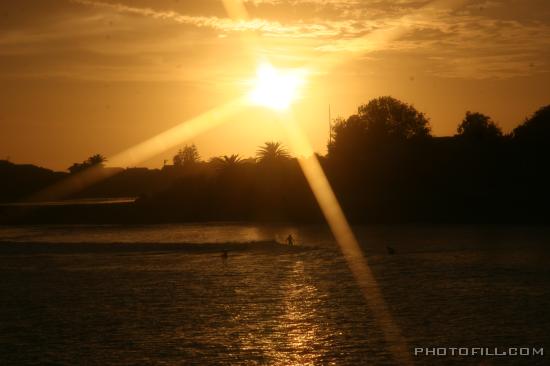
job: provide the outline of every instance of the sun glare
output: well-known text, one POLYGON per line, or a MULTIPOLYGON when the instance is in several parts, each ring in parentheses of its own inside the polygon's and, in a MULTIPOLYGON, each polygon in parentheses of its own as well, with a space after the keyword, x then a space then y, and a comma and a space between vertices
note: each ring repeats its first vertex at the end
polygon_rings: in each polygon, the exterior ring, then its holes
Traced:
POLYGON ((299 96, 300 89, 305 81, 305 76, 303 70, 286 70, 278 69, 267 63, 263 63, 258 67, 256 80, 254 82, 254 88, 249 95, 249 99, 252 104, 266 107, 277 110, 286 110, 299 96))

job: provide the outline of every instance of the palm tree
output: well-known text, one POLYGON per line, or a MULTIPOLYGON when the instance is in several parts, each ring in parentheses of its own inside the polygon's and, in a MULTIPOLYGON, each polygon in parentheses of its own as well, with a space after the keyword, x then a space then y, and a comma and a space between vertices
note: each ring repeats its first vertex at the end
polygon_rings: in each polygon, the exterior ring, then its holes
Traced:
POLYGON ((71 174, 74 174, 91 167, 96 167, 103 168, 104 164, 107 160, 108 159, 104 156, 100 154, 96 154, 91 156, 86 160, 81 163, 75 163, 68 168, 71 174))
POLYGON ((237 154, 233 154, 229 156, 226 155, 212 158, 211 161, 213 163, 220 169, 226 170, 227 169, 232 169, 242 164, 242 160, 240 156, 237 154))
POLYGON ((107 160, 107 158, 100 154, 97 154, 90 156, 85 163, 86 163, 91 166, 99 165, 103 165, 107 160))
POLYGON ((265 142, 264 145, 259 147, 256 153, 257 159, 260 163, 272 162, 285 160, 291 157, 288 152, 281 143, 277 142, 265 142))

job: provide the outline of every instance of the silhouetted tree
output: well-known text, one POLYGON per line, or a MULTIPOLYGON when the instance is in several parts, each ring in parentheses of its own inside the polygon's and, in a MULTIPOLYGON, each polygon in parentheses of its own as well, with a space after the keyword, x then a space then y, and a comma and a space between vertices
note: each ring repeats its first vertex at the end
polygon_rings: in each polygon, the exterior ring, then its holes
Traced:
POLYGON ((222 170, 233 169, 238 166, 242 163, 242 159, 240 158, 238 154, 233 154, 229 156, 227 155, 212 158, 211 161, 216 167, 218 169, 222 170))
POLYGON ((468 141, 485 141, 485 142, 498 140, 502 138, 503 134, 499 126, 488 116, 481 113, 467 111, 463 120, 459 125, 457 129, 457 136, 468 141))
POLYGON ((261 163, 268 163, 282 161, 286 160, 290 158, 290 156, 288 152, 281 143, 277 142, 265 142, 264 145, 259 147, 256 154, 257 160, 261 163))
POLYGON ((333 139, 328 145, 329 154, 343 154, 347 156, 346 152, 352 153, 357 152, 356 148, 364 144, 367 138, 367 126, 365 122, 360 119, 358 115, 353 115, 346 119, 340 118, 336 119, 332 127, 332 133, 333 139))
POLYGON ((390 141, 394 142, 423 139, 430 136, 430 130, 429 121, 424 114, 416 110, 413 106, 389 96, 375 98, 364 105, 359 106, 357 114, 351 116, 347 119, 338 119, 331 129, 333 138, 328 147, 329 155, 338 155, 342 157, 349 158, 363 150, 368 146, 381 146, 390 141))
POLYGON ((76 173, 93 166, 103 167, 105 162, 108 160, 102 155, 100 154, 96 154, 91 156, 86 160, 81 163, 75 163, 68 168, 71 174, 72 174, 76 173))
MULTIPOLYGON (((489 117, 479 113, 467 112, 455 136, 430 138, 428 120, 411 106, 390 97, 382 97, 370 101, 349 118, 337 120, 333 127, 334 137, 326 157, 317 156, 348 219, 353 222, 501 222, 549 223, 550 189, 550 106, 541 108, 513 131, 510 139, 504 137, 499 127, 489 117)), ((142 196, 137 203, 112 208, 74 207, 56 214, 71 221, 79 213, 82 220, 105 219, 104 213, 110 213, 108 220, 117 221, 126 214, 128 221, 231 220, 322 220, 321 213, 298 161, 278 142, 267 142, 258 148, 256 159, 242 160, 237 154, 220 156, 207 163, 201 163, 197 148, 193 145, 182 148, 174 158, 175 166, 194 166, 180 170, 170 166, 162 170, 145 168, 123 169, 117 175, 104 168, 105 179, 79 192, 78 197, 142 196)), ((13 164, 0 161, 0 201, 11 201, 24 197, 65 177, 65 173, 55 173, 31 166, 13 164)), ((68 168, 73 173, 91 166, 102 166, 106 158, 98 154, 68 168)), ((42 214, 36 218, 55 219, 56 215, 42 214)), ((0 223, 3 208, 0 204, 0 223)))
POLYGON ((530 118, 526 119, 524 123, 515 128, 512 133, 513 139, 519 142, 525 143, 548 144, 550 140, 550 105, 547 105, 536 111, 530 118))
POLYGON ((192 165, 199 162, 200 158, 196 144, 186 145, 181 149, 178 152, 173 158, 173 162, 175 166, 180 167, 192 165))
POLYGON ((71 174, 74 174, 84 169, 85 168, 82 163, 74 163, 68 168, 67 168, 71 174))
POLYGON ((513 130, 512 135, 511 143, 513 154, 510 159, 515 168, 511 171, 511 175, 515 178, 515 189, 522 192, 523 197, 530 195, 534 202, 538 202, 539 207, 549 207, 543 204, 545 198, 550 203, 550 172, 548 168, 550 165, 550 104, 539 109, 531 116, 513 130))
POLYGON ((96 165, 102 165, 102 167, 107 160, 107 158, 100 154, 96 154, 89 157, 86 162, 91 166, 96 165))
POLYGON ((365 105, 359 106, 358 111, 358 118, 365 122, 367 133, 379 137, 386 137, 402 139, 408 139, 422 137, 426 137, 430 135, 430 130, 429 121, 422 112, 417 111, 413 106, 394 98, 390 96, 385 96, 371 100, 365 105))

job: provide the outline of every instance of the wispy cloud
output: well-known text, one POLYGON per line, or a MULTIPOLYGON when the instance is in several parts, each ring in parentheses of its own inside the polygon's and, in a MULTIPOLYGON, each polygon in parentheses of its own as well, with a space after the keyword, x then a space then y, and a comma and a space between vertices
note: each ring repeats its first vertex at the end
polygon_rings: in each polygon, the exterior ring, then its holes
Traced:
POLYGON ((131 6, 120 3, 110 3, 88 0, 72 0, 73 2, 124 13, 140 15, 161 20, 167 20, 181 24, 189 25, 204 28, 209 28, 224 32, 236 32, 257 31, 267 35, 272 35, 296 37, 305 37, 336 36, 341 33, 343 29, 350 29, 349 22, 325 23, 308 23, 284 24, 280 22, 257 18, 247 19, 232 19, 228 17, 223 18, 214 16, 191 16, 172 11, 156 10, 152 8, 131 6))
MULTIPOLYGON (((413 56, 426 65, 426 72, 442 77, 485 78, 502 78, 548 71, 550 67, 550 22, 542 20, 539 15, 550 9, 550 3, 537 1, 537 13, 522 12, 515 0, 488 0, 481 2, 466 0, 361 0, 304 0, 245 0, 250 16, 246 19, 234 19, 204 10, 186 13, 185 6, 174 7, 172 2, 156 1, 142 7, 126 1, 86 0, 68 0, 74 8, 71 13, 49 19, 45 12, 42 20, 0 32, 0 56, 4 55, 10 67, 5 69, 14 76, 21 62, 16 55, 45 54, 33 72, 67 73, 69 69, 85 75, 104 73, 122 78, 150 77, 165 74, 165 78, 188 77, 194 72, 173 74, 177 65, 185 64, 185 69, 201 68, 211 57, 216 52, 225 53, 226 62, 240 63, 238 34, 253 34, 260 40, 252 51, 286 60, 306 63, 326 54, 340 61, 350 56, 364 59, 366 54, 383 54, 387 57, 413 56)), ((27 58, 25 64, 33 63, 27 58)), ((34 74, 25 70, 26 75, 34 74)))

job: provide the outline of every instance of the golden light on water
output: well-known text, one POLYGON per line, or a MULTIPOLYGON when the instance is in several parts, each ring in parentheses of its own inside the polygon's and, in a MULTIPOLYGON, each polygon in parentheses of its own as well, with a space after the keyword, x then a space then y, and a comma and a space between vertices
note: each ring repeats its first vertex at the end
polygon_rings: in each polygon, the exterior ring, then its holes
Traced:
MULTIPOLYGON (((224 122, 234 113, 251 105, 263 106, 280 112, 281 125, 285 128, 295 154, 318 203, 360 289, 372 315, 383 332, 385 339, 394 359, 401 365, 412 364, 407 343, 391 314, 386 304, 376 280, 353 232, 307 137, 292 117, 291 105, 299 99, 306 80, 306 69, 279 69, 267 62, 262 62, 257 69, 256 79, 252 83, 252 90, 242 98, 207 112, 202 115, 185 122, 114 156, 109 159, 111 164, 117 166, 132 166, 194 137, 224 122)), ((76 175, 42 193, 41 197, 56 198, 76 191, 107 177, 99 169, 90 169, 76 175)), ((406 31, 406 22, 402 22, 398 26, 378 31, 356 41, 358 45, 353 50, 370 51, 377 49, 406 31)), ((248 15, 242 0, 224 0, 223 3, 229 15, 235 19, 246 19, 248 15)), ((462 2, 462 0, 440 0, 431 4, 428 10, 422 9, 417 16, 429 16, 429 12, 435 5, 440 6, 462 2)), ((310 65, 310 70, 315 65, 323 64, 322 60, 317 60, 310 65)), ((334 61, 341 60, 334 55, 334 61)))
MULTIPOLYGON (((396 276, 394 286, 379 275, 376 259, 368 254, 371 242, 359 242, 337 197, 358 198, 352 190, 331 189, 341 165, 325 175, 324 162, 338 164, 331 154, 317 158, 315 151, 324 152, 332 123, 330 113, 349 115, 353 108, 378 95, 393 95, 416 106, 432 118, 435 138, 451 131, 464 106, 475 105, 499 119, 508 130, 507 119, 524 118, 522 109, 544 99, 546 63, 543 52, 550 23, 541 20, 546 9, 540 1, 533 5, 451 0, 397 1, 324 1, 224 0, 209 2, 165 2, 117 0, 68 0, 35 7, 5 5, 6 33, 0 37, 5 83, 1 151, 21 162, 33 160, 58 170, 69 165, 75 157, 93 152, 107 154, 107 168, 90 160, 72 165, 67 177, 44 189, 42 177, 35 179, 43 190, 28 197, 13 215, 27 215, 37 201, 55 201, 83 190, 82 195, 127 193, 148 192, 145 198, 123 209, 132 221, 154 205, 167 214, 151 212, 151 219, 206 216, 219 204, 222 218, 232 213, 301 216, 309 212, 310 206, 288 213, 296 205, 277 202, 311 190, 334 237, 329 247, 321 256, 311 255, 306 241, 302 248, 284 249, 283 265, 272 265, 275 252, 246 261, 238 253, 220 277, 217 267, 212 278, 227 278, 227 282, 213 281, 213 297, 199 298, 206 305, 198 308, 201 319, 221 325, 220 334, 184 321, 176 328, 181 337, 174 340, 169 328, 157 344, 202 354, 219 353, 214 357, 256 357, 255 361, 302 365, 340 359, 348 351, 393 358, 394 364, 410 365, 414 359, 408 345, 419 338, 406 324, 416 324, 423 302, 418 297, 406 312, 399 311, 399 286, 407 286, 406 275, 396 276), (271 140, 289 147, 289 168, 274 169, 253 162, 254 146, 271 140), (185 143, 196 143, 204 160, 192 168, 175 164, 158 172, 159 163, 185 143), (127 169, 116 179, 94 186, 126 168, 145 166, 156 170, 127 169), (252 276, 273 269, 278 281, 270 283, 271 276, 252 276), (231 122, 203 139, 194 138, 227 122, 231 122), (225 154, 222 167, 205 162, 225 154), (449 89, 457 107, 445 102, 449 89), (196 181, 186 181, 187 174, 200 176, 196 181), (253 267, 258 260, 266 260, 264 267, 253 267), (190 209, 181 214, 180 201, 190 209), (311 275, 323 266, 322 276, 311 275), (163 205, 163 200, 173 199, 173 205, 163 205), (196 184, 205 184, 196 195, 196 184), (475 94, 481 84, 485 93, 475 94), (266 297, 256 296, 267 288, 266 297)), ((105 209, 64 210, 59 219, 78 212, 77 220, 105 221, 99 215, 105 209)), ((176 317, 187 316, 188 304, 181 298, 174 300, 176 317)), ((384 258, 381 272, 399 273, 394 260, 384 258)), ((271 231, 257 227, 264 239, 271 231)))
POLYGON ((332 232, 365 299, 370 311, 383 332, 385 339, 394 358, 402 365, 408 365, 412 364, 406 339, 402 335, 386 304, 376 280, 338 201, 308 139, 293 119, 291 113, 287 113, 280 121, 285 128, 292 144, 292 148, 297 156, 306 156, 297 159, 332 232))
MULTIPOLYGON (((321 209, 374 317, 381 328, 393 356, 402 365, 411 364, 407 343, 402 336, 389 311, 375 279, 336 197, 314 153, 312 146, 303 131, 293 119, 291 109, 285 112, 298 97, 299 89, 305 82, 304 75, 296 71, 277 70, 267 62, 259 67, 254 90, 248 95, 216 108, 161 133, 114 156, 110 157, 109 161, 116 166, 132 166, 194 137, 226 121, 231 115, 251 104, 260 105, 282 112, 280 118, 290 140, 293 150, 297 156, 307 158, 298 158, 299 163, 321 209)), ((108 177, 108 173, 98 167, 78 173, 30 198, 30 200, 47 200, 56 199, 73 193, 108 177)))

